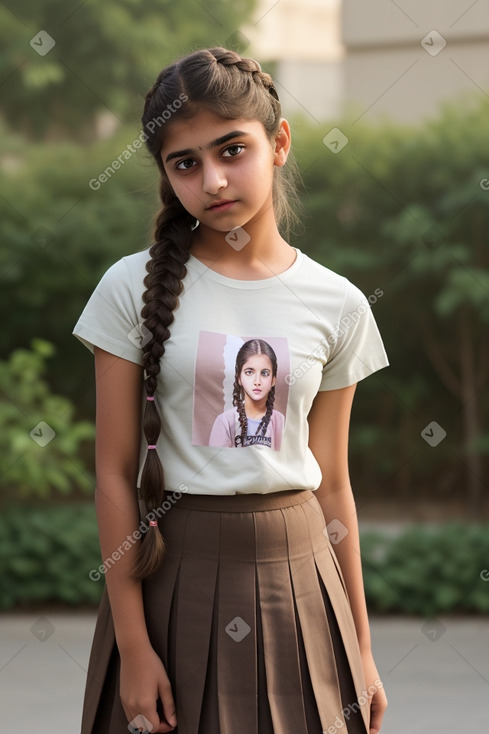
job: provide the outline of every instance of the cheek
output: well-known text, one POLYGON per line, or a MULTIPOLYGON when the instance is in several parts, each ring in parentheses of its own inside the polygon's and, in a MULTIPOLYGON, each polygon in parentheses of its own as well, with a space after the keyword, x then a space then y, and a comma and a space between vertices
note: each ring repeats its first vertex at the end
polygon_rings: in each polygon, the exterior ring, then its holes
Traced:
POLYGON ((196 197, 193 191, 193 187, 190 180, 185 182, 179 182, 175 184, 174 189, 175 195, 182 201, 188 201, 196 197))
POLYGON ((250 182, 254 181, 255 185, 257 181, 261 182, 262 184, 268 181, 273 175, 273 166, 266 160, 262 165, 258 165, 252 170, 249 178, 250 182))
POLYGON ((196 198, 195 187, 196 189, 196 180, 195 176, 186 176, 182 177, 175 177, 169 180, 171 188, 176 197, 181 201, 188 201, 196 198))

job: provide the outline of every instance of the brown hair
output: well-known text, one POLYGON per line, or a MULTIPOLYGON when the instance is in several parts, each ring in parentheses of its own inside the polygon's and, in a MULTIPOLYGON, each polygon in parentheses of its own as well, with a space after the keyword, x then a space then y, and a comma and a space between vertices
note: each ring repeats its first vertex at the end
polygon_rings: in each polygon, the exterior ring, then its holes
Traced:
MULTIPOLYGON (((233 392, 233 405, 237 407, 241 432, 241 446, 245 446, 247 437, 248 423, 244 401, 244 390, 239 381, 242 369, 245 364, 250 357, 259 354, 264 354, 269 357, 272 367, 272 377, 276 377, 277 373, 277 361, 275 353, 271 346, 266 341, 259 339, 252 339, 243 344, 237 354, 235 369, 235 376, 233 392)), ((268 393, 266 405, 266 412, 260 422, 255 434, 265 436, 267 428, 273 412, 273 408, 275 400, 275 386, 273 386, 268 393)))
MULTIPOLYGON (((147 396, 152 397, 156 391, 161 359, 165 351, 164 342, 171 336, 168 328, 174 319, 173 313, 183 288, 183 280, 187 272, 186 266, 192 241, 192 228, 198 221, 186 211, 174 193, 166 175, 160 153, 165 130, 172 120, 191 118, 204 108, 226 119, 242 118, 261 121, 271 142, 280 129, 281 105, 270 75, 262 71, 258 62, 221 47, 196 51, 176 61, 162 70, 146 96, 142 120, 146 146, 157 164, 161 174, 159 189, 162 207, 156 218, 154 242, 149 250, 150 258, 146 265, 144 304, 141 314, 148 336, 143 342, 144 379, 147 396)), ((296 208, 299 201, 295 184, 301 180, 293 154, 289 154, 286 166, 273 168, 273 206, 278 228, 284 226, 288 235, 292 223, 297 221, 296 208)), ((160 506, 165 498, 164 470, 156 450, 148 450, 142 471, 140 487, 143 502, 150 513, 160 506)), ((140 546, 135 572, 136 578, 142 579, 157 569, 165 556, 165 543, 157 525, 149 527, 140 546)), ((149 445, 156 445, 161 432, 161 419, 154 401, 146 400, 143 418, 143 433, 149 445)))

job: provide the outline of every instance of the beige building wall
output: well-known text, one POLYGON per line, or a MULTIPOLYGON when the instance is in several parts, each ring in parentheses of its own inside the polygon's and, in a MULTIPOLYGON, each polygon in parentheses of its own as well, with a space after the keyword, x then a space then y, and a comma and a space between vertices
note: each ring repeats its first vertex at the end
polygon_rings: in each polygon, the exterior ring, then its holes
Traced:
POLYGON ((489 94, 489 0, 356 0, 260 0, 251 24, 241 30, 250 42, 244 53, 276 64, 276 81, 285 116, 298 110, 319 123, 337 117, 346 111, 349 119, 388 117, 412 124, 437 114, 441 102, 457 97, 466 105, 464 95, 489 94))
POLYGON ((340 30, 341 0, 262 0, 258 4, 252 23, 241 30, 251 44, 242 53, 258 58, 262 62, 273 61, 276 65, 275 79, 285 117, 298 110, 313 120, 320 121, 340 113, 343 94, 342 68, 343 52, 340 30))
POLYGON ((359 111, 353 118, 387 116, 409 123, 414 123, 436 115, 441 102, 458 97, 463 105, 472 95, 489 94, 489 0, 412 0, 396 3, 389 0, 342 0, 342 38, 345 46, 343 104, 355 102, 359 111))

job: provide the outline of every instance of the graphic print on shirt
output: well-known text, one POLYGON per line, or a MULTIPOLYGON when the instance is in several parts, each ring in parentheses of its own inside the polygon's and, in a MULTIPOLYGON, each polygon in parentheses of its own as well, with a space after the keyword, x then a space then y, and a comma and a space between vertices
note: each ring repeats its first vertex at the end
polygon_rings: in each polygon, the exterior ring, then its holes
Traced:
POLYGON ((289 386, 284 378, 290 371, 290 357, 287 337, 259 336, 246 337, 200 330, 195 365, 195 370, 192 433, 192 444, 233 448, 243 448, 259 445, 275 450, 280 450, 285 423, 289 386))

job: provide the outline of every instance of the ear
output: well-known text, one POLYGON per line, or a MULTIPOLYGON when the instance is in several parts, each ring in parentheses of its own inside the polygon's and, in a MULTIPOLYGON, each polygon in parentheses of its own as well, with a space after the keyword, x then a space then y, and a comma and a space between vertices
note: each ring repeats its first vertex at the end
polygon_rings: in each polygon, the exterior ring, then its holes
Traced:
POLYGON ((284 165, 287 159, 291 144, 291 133, 289 124, 285 118, 281 118, 280 124, 280 128, 274 140, 274 165, 280 167, 284 165))

